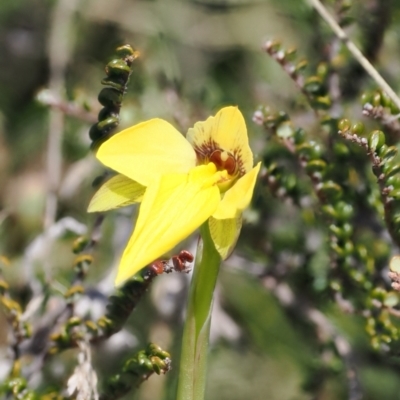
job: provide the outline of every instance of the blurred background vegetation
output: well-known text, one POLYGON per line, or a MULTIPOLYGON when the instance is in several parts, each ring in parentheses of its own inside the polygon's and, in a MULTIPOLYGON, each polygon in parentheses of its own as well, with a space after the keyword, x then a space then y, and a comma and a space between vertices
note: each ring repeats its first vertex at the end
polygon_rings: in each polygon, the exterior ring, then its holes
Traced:
MULTIPOLYGON (((318 141, 330 154, 336 180, 351 192, 355 242, 372 251, 374 287, 391 288, 386 271, 390 257, 398 252, 380 217, 377 187, 365 154, 354 146, 347 147, 337 133, 322 128, 321 119, 363 121, 368 130, 382 129, 380 122, 363 116, 361 94, 376 87, 305 0, 2 0, 0 6, 0 253, 11 262, 2 272, 12 287, 10 293, 25 307, 34 297, 36 280, 47 289, 47 295, 62 296, 70 285, 74 256, 70 248, 75 237, 91 230, 94 218, 85 212, 93 191, 92 181, 103 172, 90 151, 89 127, 96 121, 100 106, 97 100, 106 63, 114 57, 116 47, 129 42, 139 52, 121 112, 121 128, 152 117, 166 118, 184 133, 194 122, 208 117, 223 105, 238 105, 245 117, 255 157, 269 167, 274 161, 282 168, 278 186, 273 191, 263 175, 234 255, 223 264, 218 288, 212 334, 207 399, 233 400, 246 399, 292 400, 311 399, 396 399, 400 391, 398 345, 384 347, 380 341, 370 344, 375 334, 366 332, 368 317, 360 287, 350 285, 353 308, 343 312, 343 300, 332 294, 329 269, 332 264, 328 225, 309 180, 282 142, 252 120, 260 106, 290 114, 291 126, 302 127, 308 140, 318 141), (312 76, 323 61, 335 70, 337 93, 327 90, 333 101, 322 117, 319 108, 310 106, 307 98, 281 66, 261 48, 269 38, 279 39, 285 48, 296 47, 298 56, 309 61, 305 76, 312 76)), ((116 371, 126 357, 153 340, 171 353, 173 370, 164 376, 153 376, 135 392, 134 399, 174 399, 178 366, 183 309, 186 301, 187 276, 160 276, 132 315, 125 329, 94 350, 93 363, 101 382, 116 371)), ((332 13, 348 26, 348 33, 398 93, 400 84, 400 3, 393 0, 326 1, 332 13), (352 5, 348 11, 342 13, 345 3, 352 5)), ((76 305, 76 312, 83 317, 98 318, 104 310, 104 296, 112 292, 112 270, 130 232, 132 210, 120 210, 106 216, 86 284, 86 294, 76 305)), ((76 352, 72 349, 50 360, 42 371, 30 372, 30 387, 45 391, 47 387, 64 388, 76 362, 76 352)), ((0 382, 9 374, 6 316, 0 314, 0 382)), ((24 369, 35 363, 35 353, 31 347, 24 350, 24 369)), ((391 130, 388 144, 397 145, 400 131, 391 130)), ((51 304, 36 312, 51 313, 51 304)), ((195 237, 185 247, 193 249, 195 237)), ((34 328, 44 321, 41 315, 34 328)))

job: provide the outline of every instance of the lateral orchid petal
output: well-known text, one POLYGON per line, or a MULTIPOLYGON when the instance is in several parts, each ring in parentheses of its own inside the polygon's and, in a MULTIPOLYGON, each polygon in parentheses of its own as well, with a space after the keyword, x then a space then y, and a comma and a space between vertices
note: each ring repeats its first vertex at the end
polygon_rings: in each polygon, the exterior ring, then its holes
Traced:
POLYGON ((184 137, 169 123, 160 119, 153 119, 128 128, 113 136, 101 145, 96 156, 102 163, 110 168, 143 185, 147 186, 159 178, 160 174, 183 173, 188 173, 190 169, 196 165, 196 156, 194 150, 184 137))

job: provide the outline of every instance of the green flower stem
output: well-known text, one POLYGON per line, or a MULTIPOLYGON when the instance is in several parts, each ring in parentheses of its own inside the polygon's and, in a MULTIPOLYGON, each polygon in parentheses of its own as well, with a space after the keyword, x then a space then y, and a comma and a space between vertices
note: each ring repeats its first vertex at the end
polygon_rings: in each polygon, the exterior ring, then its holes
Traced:
POLYGON ((209 232, 207 221, 201 228, 201 235, 202 239, 199 243, 190 290, 188 307, 182 342, 182 350, 179 377, 177 400, 203 400, 205 390, 207 358, 213 296, 214 291, 221 261, 221 257, 215 248, 209 232))

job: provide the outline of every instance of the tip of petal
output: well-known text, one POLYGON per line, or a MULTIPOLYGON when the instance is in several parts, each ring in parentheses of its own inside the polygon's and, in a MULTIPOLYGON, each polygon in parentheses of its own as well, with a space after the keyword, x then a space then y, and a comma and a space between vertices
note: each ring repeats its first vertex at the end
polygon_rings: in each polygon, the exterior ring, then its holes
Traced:
POLYGON ((235 246, 240 233, 241 228, 242 224, 242 219, 241 214, 235 218, 227 219, 216 219, 212 217, 209 220, 209 228, 211 237, 214 243, 214 245, 221 257, 223 261, 230 256, 235 246))
POLYGON ((116 277, 114 283, 116 287, 120 286, 130 278, 132 278, 134 274, 128 273, 130 272, 123 271, 120 269, 119 269, 116 277))

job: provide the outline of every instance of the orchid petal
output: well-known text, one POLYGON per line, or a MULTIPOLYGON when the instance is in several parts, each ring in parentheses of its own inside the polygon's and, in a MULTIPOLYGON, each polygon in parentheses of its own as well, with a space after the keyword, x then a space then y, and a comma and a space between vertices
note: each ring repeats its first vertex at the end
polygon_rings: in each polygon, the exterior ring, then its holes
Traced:
POLYGON ((101 145, 96 156, 103 164, 133 180, 145 186, 149 185, 159 178, 160 174, 186 173, 196 165, 196 156, 194 151, 189 143, 172 125, 165 121, 160 119, 154 119, 141 123, 124 130, 113 136, 101 145))
POLYGON ((259 162, 250 172, 240 178, 225 194, 216 211, 212 216, 217 219, 229 219, 234 218, 246 208, 247 208, 251 201, 256 180, 261 164, 259 162))
POLYGON ((246 125, 243 116, 237 107, 224 107, 213 117, 209 117, 208 120, 195 123, 194 127, 189 129, 187 136, 188 141, 192 144, 195 149, 201 156, 202 152, 206 152, 215 149, 222 149, 232 154, 239 162, 239 167, 243 174, 251 170, 253 163, 253 155, 248 143, 248 139, 246 125))
POLYGON ((106 181, 94 195, 88 207, 88 212, 98 212, 105 211, 130 205, 141 201, 145 192, 146 187, 122 175, 119 174, 106 181))
POLYGON ((116 286, 132 276, 148 264, 169 251, 207 220, 216 209, 220 200, 220 195, 218 187, 212 183, 212 178, 215 174, 216 170, 213 164, 193 168, 189 174, 174 174, 162 176, 159 181, 148 187, 142 202, 134 232, 126 247, 121 260, 116 281, 116 286))
POLYGON ((233 250, 235 246, 241 230, 242 222, 241 213, 237 218, 222 219, 218 219, 210 217, 208 222, 209 226, 210 233, 216 249, 220 255, 223 260, 229 257, 233 250))

